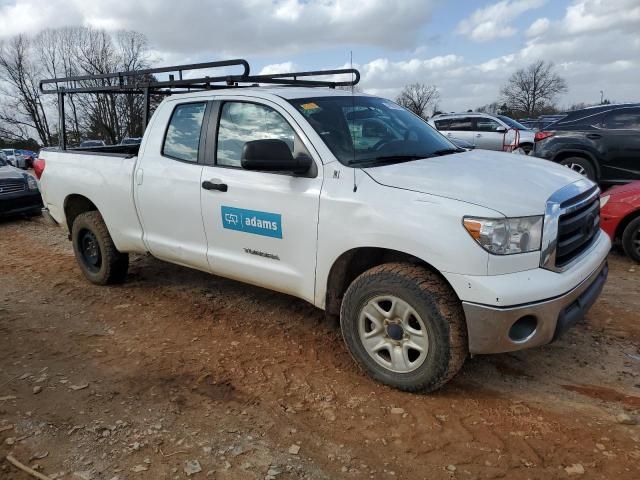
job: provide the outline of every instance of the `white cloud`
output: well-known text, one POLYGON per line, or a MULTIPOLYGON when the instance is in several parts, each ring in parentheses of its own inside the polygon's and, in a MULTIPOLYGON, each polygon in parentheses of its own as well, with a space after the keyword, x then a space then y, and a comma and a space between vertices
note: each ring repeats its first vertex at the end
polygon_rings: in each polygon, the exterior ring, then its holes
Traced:
MULTIPOLYGON (((553 61, 569 86, 569 92, 560 100, 563 105, 585 101, 599 101, 599 89, 611 100, 638 100, 637 84, 640 77, 640 0, 572 0, 561 15, 538 18, 534 16, 524 23, 529 26, 526 32, 516 32, 515 19, 523 21, 526 13, 544 4, 544 0, 503 0, 477 10, 459 24, 456 31, 465 37, 454 37, 451 48, 443 51, 442 46, 454 35, 444 36, 446 42, 429 38, 428 21, 437 0, 398 0, 393 7, 388 0, 211 0, 206 8, 197 0, 184 0, 178 5, 168 0, 20 0, 14 5, 3 5, 0 1, 0 37, 66 25, 88 25, 135 29, 147 35, 154 49, 153 56, 158 65, 185 63, 248 55, 256 65, 262 55, 284 60, 292 58, 305 66, 291 62, 273 63, 253 72, 272 73, 306 68, 313 69, 339 67, 343 60, 327 62, 325 58, 335 58, 337 47, 344 49, 343 59, 353 47, 362 75, 361 86, 368 92, 394 98, 405 84, 416 82, 437 85, 441 92, 441 108, 448 110, 464 110, 497 100, 501 87, 512 72, 538 59, 553 61), (468 38, 477 41, 503 37, 514 34, 510 49, 502 50, 500 55, 487 55, 488 48, 476 59, 462 53, 468 38), (367 47, 368 61, 362 61, 359 46, 367 47), (304 61, 291 54, 310 52, 314 52, 304 61)), ((451 8, 442 1, 442 8, 451 8)))
POLYGON ((503 0, 478 9, 471 14, 471 16, 461 21, 457 26, 456 33, 466 36, 475 41, 481 42, 513 36, 518 30, 508 24, 527 11, 541 7, 547 0, 503 0))
POLYGON ((613 28, 626 30, 638 33, 637 29, 640 23, 640 2, 636 0, 580 0, 573 3, 567 10, 562 26, 570 34, 578 34, 605 30, 613 28))
POLYGON ((363 45, 394 49, 403 49, 413 47, 423 26, 427 23, 437 0, 398 0, 392 5, 386 0, 326 0, 311 2, 304 0, 210 0, 206 2, 195 0, 140 0, 134 1, 112 0, 17 0, 17 4, 0 6, 0 36, 10 36, 18 33, 68 25, 84 25, 104 28, 137 30, 146 35, 157 49, 169 52, 206 53, 216 52, 216 56, 286 53, 297 52, 340 45, 363 45))
POLYGON ((299 70, 292 61, 286 62, 266 65, 260 70, 259 75, 266 75, 287 72, 293 72, 299 70))
POLYGON ((545 17, 537 19, 531 24, 526 33, 527 37, 536 37, 542 35, 548 31, 551 23, 549 19, 545 17))

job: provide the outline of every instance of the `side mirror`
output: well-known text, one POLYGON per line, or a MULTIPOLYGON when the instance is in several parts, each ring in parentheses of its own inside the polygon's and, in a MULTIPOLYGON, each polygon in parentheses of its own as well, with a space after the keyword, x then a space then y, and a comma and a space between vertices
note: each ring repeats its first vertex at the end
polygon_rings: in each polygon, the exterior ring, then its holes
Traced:
POLYGON ((312 159, 305 155, 301 155, 294 159, 289 147, 284 141, 277 139, 264 139, 246 142, 243 147, 241 158, 241 164, 244 169, 248 170, 278 172, 306 173, 311 167, 312 163, 312 159))
POLYGON ((495 131, 501 133, 505 133, 507 130, 507 128, 503 126, 499 126, 495 131))

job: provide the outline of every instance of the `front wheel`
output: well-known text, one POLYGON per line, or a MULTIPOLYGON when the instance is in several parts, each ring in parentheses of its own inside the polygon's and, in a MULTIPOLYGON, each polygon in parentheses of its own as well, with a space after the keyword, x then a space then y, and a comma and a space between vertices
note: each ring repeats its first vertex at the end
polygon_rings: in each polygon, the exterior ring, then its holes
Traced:
POLYGON ((637 262, 640 262, 640 216, 630 222, 626 227, 622 235, 622 243, 625 253, 631 258, 637 262))
POLYGON ((72 226, 72 239, 74 254, 82 272, 88 280, 95 284, 102 285, 120 283, 125 280, 128 268, 128 254, 119 252, 116 248, 100 213, 96 211, 89 211, 76 216, 72 226))
POLYGON ((355 279, 346 292, 342 306, 340 322, 344 339, 351 354, 363 370, 375 380, 404 391, 434 391, 449 381, 461 368, 467 356, 468 350, 465 320, 460 302, 451 288, 435 274, 420 266, 401 263, 391 263, 372 268, 355 279))

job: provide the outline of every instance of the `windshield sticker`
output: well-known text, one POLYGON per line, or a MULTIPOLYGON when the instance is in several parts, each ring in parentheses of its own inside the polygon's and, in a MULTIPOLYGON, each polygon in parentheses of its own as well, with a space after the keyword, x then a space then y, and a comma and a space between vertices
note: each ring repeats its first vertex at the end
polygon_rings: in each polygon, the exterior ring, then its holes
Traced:
POLYGON ((310 102, 311 103, 300 104, 301 108, 306 112, 310 112, 316 110, 320 110, 320 108, 316 103, 310 102))
POLYGON ((242 232, 282 239, 282 228, 281 215, 273 213, 242 209, 231 207, 221 206, 221 215, 223 228, 242 232))

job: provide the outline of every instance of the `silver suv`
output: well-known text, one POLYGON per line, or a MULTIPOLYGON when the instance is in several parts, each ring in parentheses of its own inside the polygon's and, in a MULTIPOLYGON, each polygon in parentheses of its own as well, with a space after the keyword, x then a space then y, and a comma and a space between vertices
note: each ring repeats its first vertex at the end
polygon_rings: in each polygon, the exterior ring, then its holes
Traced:
POLYGON ((527 155, 532 151, 534 143, 534 132, 509 117, 489 114, 468 112, 436 115, 429 120, 430 124, 448 137, 455 137, 472 143, 476 148, 502 151, 505 144, 512 144, 516 136, 515 132, 517 129, 519 138, 516 148, 521 148, 527 155))

